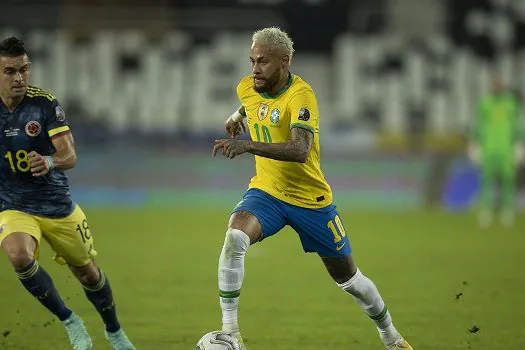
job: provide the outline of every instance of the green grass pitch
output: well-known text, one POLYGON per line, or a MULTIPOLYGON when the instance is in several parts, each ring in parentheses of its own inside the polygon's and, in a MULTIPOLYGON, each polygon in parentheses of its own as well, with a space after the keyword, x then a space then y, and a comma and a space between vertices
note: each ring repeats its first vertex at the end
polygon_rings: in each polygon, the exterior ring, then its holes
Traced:
MULTIPOLYGON (((525 350, 525 331, 523 325, 525 298, 524 256, 525 238, 525 219, 520 217, 515 228, 506 230, 497 226, 485 231, 478 229, 473 216, 433 212, 401 213, 344 212, 342 216, 360 269, 375 281, 387 303, 396 325, 416 350, 492 349, 525 350), (476 333, 468 332, 474 325, 480 328, 476 333)), ((211 209, 114 210, 86 209, 99 254, 98 263, 107 273, 113 287, 122 324, 139 349, 193 349, 200 336, 221 326, 216 281, 217 262, 223 240, 228 209, 211 209)), ((298 238, 293 231, 287 229, 276 236, 250 248, 246 260, 246 275, 241 299, 240 322, 249 350, 343 349, 354 350, 381 349, 382 345, 373 326, 350 297, 337 288, 315 254, 303 254, 298 238)), ((0 349, 56 350, 69 348, 63 327, 22 289, 3 254, 0 265, 0 349)), ((102 323, 68 270, 55 264, 45 243, 40 262, 52 275, 59 290, 69 306, 85 320, 97 350, 109 349, 103 337, 102 323)))

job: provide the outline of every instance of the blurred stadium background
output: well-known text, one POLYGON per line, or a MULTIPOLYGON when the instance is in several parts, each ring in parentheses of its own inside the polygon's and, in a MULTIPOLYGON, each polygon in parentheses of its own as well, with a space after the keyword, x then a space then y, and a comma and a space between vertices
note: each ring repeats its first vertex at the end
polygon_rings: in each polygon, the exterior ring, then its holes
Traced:
MULTIPOLYGON (((143 349, 187 349, 220 319, 215 292, 216 263, 229 210, 237 203, 254 171, 252 156, 246 155, 232 161, 210 158, 214 138, 223 137, 223 122, 238 105, 234 89, 241 76, 251 73, 247 56, 252 32, 264 26, 278 26, 291 33, 297 52, 291 70, 311 83, 317 94, 321 112, 322 167, 335 193, 335 202, 346 217, 347 230, 359 247, 367 268, 391 300, 397 316, 416 349, 525 349, 525 334, 512 320, 516 310, 497 295, 522 289, 524 282, 513 277, 523 262, 520 251, 525 224, 521 217, 505 240, 471 242, 471 233, 479 234, 474 216, 449 214, 467 211, 474 203, 479 185, 479 173, 468 163, 465 151, 478 100, 490 90, 491 71, 497 70, 520 99, 525 89, 525 0, 119 0, 3 0, 0 5, 0 37, 16 34, 27 42, 33 63, 32 84, 53 92, 63 104, 77 141, 78 165, 70 174, 72 193, 91 219, 104 267, 111 271, 128 328, 143 349), (442 301, 477 281, 476 294, 487 277, 497 271, 506 271, 496 291, 479 292, 470 305, 458 313, 455 302, 442 301), (154 300, 134 300, 135 295, 149 299, 156 292, 172 317, 156 309, 155 317, 164 318, 173 325, 152 327, 153 316, 146 316, 154 300), (200 264, 166 266, 166 259, 192 259, 191 250, 184 248, 198 240, 202 245, 200 264), (465 330, 482 319, 496 330, 477 341, 465 330), (437 326, 435 316, 456 329, 422 338, 437 326), (507 257, 487 267, 480 258, 494 254, 507 257), (174 276, 175 284, 159 291, 153 286, 165 284, 166 274, 174 276), (181 313, 205 312, 210 308, 211 317, 188 316, 180 322, 181 313), (144 235, 156 235, 155 243, 143 240, 144 235), (130 296, 129 280, 138 283, 130 296), (440 285, 431 293, 424 285, 440 285), (485 313, 479 305, 492 305, 485 313)), ((246 324, 248 343, 256 350, 268 349, 273 333, 283 343, 271 349, 310 349, 347 348, 349 338, 356 349, 376 349, 379 345, 367 320, 354 307, 351 322, 342 307, 326 312, 345 297, 331 286, 318 262, 302 259, 297 240, 284 239, 254 248, 253 259, 265 254, 264 267, 251 262, 243 305, 246 319, 269 318, 263 335, 256 321, 246 324), (306 311, 301 308, 287 314, 283 332, 268 310, 282 310, 276 298, 265 308, 258 302, 288 282, 305 283, 299 275, 276 277, 274 271, 296 259, 299 271, 306 268, 328 300, 311 310, 316 318, 300 322, 292 318, 306 311), (306 328, 317 322, 323 333, 306 328)), ((0 297, 5 312, 0 318, 11 336, 0 342, 6 349, 48 349, 46 342, 30 340, 63 337, 58 327, 51 336, 42 328, 31 330, 33 337, 13 333, 25 315, 45 315, 28 296, 12 302, 0 297)), ((55 274, 59 286, 91 323, 99 322, 80 295, 55 274)), ((315 295, 296 295, 294 284, 282 288, 290 305, 313 303, 315 295)), ((9 280, 0 290, 15 296, 22 293, 5 263, 0 270, 9 280)), ((525 178, 521 168, 519 206, 525 208, 525 178)), ((514 302, 524 301, 522 294, 513 294, 514 302)), ((498 226, 489 232, 500 235, 498 226)))
POLYGON ((491 71, 498 70, 518 95, 525 88, 525 2, 517 0, 478 0, 467 1, 403 0, 339 1, 315 0, 226 0, 74 1, 12 1, 2 2, 0 16, 4 36, 14 33, 24 38, 31 50, 33 62, 32 83, 52 91, 65 106, 80 148, 81 161, 72 176, 75 196, 81 203, 128 205, 147 203, 186 203, 180 196, 195 198, 194 191, 226 196, 232 204, 238 197, 252 172, 250 157, 234 162, 209 159, 211 140, 222 135, 222 122, 238 104, 234 89, 240 77, 250 72, 247 58, 251 32, 263 26, 276 25, 290 31, 298 51, 291 68, 313 85, 319 100, 322 116, 323 167, 336 192, 338 202, 360 207, 415 208, 430 204, 441 204, 448 179, 468 170, 464 155, 466 137, 480 97, 489 92, 491 71))

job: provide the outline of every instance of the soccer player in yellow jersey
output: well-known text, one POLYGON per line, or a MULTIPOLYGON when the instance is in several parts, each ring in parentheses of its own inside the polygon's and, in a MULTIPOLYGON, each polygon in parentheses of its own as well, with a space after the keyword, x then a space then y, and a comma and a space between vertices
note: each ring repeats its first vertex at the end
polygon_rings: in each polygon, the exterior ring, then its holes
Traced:
POLYGON ((298 233, 305 252, 315 252, 320 256, 329 273, 341 289, 352 295, 375 324, 386 349, 412 349, 392 324, 392 319, 374 283, 360 272, 352 258, 350 244, 341 219, 332 201, 331 189, 325 179, 320 167, 319 114, 315 95, 310 85, 298 76, 291 74, 289 68, 293 53, 293 44, 289 36, 278 28, 266 28, 254 33, 250 56, 252 75, 243 78, 236 89, 242 105, 225 123, 226 130, 232 138, 217 140, 213 150, 214 156, 219 152, 230 159, 247 152, 254 154, 256 159, 256 175, 252 178, 248 190, 231 215, 222 252, 219 260, 218 279, 222 312, 223 331, 232 332, 242 343, 237 316, 238 304, 244 273, 244 257, 250 245, 274 235, 286 225, 290 226, 298 233), (249 128, 251 140, 241 140, 234 137, 249 128))

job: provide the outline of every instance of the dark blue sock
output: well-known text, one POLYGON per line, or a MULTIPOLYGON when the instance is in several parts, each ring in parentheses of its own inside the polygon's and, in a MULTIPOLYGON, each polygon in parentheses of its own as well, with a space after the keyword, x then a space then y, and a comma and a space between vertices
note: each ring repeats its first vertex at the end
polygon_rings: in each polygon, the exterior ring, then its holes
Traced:
POLYGON ((39 266, 38 262, 35 260, 27 266, 21 269, 15 269, 18 277, 25 288, 44 306, 51 312, 54 314, 62 321, 66 320, 73 312, 69 309, 68 309, 59 295, 49 275, 43 268, 39 266))
POLYGON ((114 333, 120 329, 120 325, 117 318, 116 307, 114 302, 111 288, 108 280, 103 272, 99 270, 100 274, 100 281, 94 285, 84 286, 84 290, 87 297, 95 307, 101 316, 108 332, 114 333))

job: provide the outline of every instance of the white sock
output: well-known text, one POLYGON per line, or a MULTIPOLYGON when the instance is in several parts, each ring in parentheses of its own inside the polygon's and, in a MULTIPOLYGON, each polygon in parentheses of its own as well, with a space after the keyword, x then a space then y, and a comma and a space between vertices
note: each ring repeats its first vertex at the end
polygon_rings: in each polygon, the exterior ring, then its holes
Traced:
POLYGON ((393 325, 392 319, 378 290, 374 283, 370 279, 363 275, 359 269, 358 269, 355 275, 349 280, 342 284, 338 284, 339 287, 353 296, 356 301, 375 324, 380 334, 381 338, 386 345, 391 346, 402 337, 400 335, 393 325))
POLYGON ((244 274, 244 258, 247 250, 250 244, 250 239, 243 231, 236 229, 228 229, 225 240, 219 260, 218 277, 218 284, 220 292, 220 303, 222 311, 223 331, 236 332, 239 330, 238 321, 238 309, 240 292, 242 285, 244 274))

